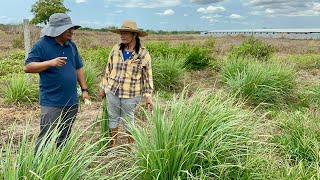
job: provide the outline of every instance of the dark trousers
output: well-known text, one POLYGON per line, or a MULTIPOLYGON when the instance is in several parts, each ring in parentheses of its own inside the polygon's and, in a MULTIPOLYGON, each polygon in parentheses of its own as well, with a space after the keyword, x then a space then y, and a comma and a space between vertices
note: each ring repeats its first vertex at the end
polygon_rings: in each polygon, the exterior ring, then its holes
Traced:
POLYGON ((56 141, 57 145, 57 148, 64 144, 65 142, 68 138, 70 134, 72 126, 77 114, 78 110, 78 104, 75 104, 77 105, 62 107, 57 107, 41 106, 40 132, 37 138, 34 153, 35 155, 38 151, 40 146, 44 147, 54 130, 56 129, 58 134, 56 141), (46 141, 44 142, 42 144, 42 141, 46 141))

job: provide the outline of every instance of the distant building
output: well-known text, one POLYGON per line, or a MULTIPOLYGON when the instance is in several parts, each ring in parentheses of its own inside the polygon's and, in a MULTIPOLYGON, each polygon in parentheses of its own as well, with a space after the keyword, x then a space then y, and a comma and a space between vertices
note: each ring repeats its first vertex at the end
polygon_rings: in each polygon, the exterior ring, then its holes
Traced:
POLYGON ((278 38, 299 39, 320 39, 320 28, 308 28, 310 29, 304 28, 306 29, 252 29, 232 30, 218 30, 203 32, 199 33, 202 35, 206 35, 217 36, 217 37, 222 36, 230 36, 228 35, 234 36, 241 35, 258 37, 273 38, 278 38))

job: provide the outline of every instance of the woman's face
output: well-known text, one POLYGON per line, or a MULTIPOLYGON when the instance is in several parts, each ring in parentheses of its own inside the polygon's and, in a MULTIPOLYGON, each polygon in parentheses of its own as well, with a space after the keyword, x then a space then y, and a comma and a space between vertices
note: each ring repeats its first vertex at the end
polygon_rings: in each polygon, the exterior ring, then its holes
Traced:
POLYGON ((125 31, 121 31, 120 34, 121 39, 121 43, 125 44, 129 44, 132 40, 134 37, 134 35, 130 32, 125 31))

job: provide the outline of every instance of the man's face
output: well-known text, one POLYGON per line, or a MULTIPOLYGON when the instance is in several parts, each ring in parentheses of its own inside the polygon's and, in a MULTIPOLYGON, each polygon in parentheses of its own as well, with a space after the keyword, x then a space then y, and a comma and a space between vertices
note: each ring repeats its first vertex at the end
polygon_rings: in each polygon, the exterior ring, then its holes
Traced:
POLYGON ((121 39, 121 43, 125 44, 129 44, 132 40, 132 38, 134 38, 132 33, 127 31, 121 31, 120 34, 121 39))
POLYGON ((72 27, 70 28, 64 32, 60 35, 62 39, 66 41, 67 40, 72 40, 73 32, 75 29, 76 28, 72 27))

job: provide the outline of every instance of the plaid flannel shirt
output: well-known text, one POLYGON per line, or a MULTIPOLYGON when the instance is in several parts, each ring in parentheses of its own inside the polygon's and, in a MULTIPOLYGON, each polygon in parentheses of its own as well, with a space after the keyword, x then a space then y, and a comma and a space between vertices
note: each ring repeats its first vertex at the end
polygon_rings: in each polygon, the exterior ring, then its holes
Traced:
POLYGON ((149 53, 145 47, 140 47, 139 53, 133 52, 129 59, 125 61, 123 57, 122 52, 120 49, 120 44, 116 44, 113 48, 110 53, 103 78, 100 84, 101 88, 105 89, 106 86, 114 95, 118 90, 119 98, 132 98, 137 96, 142 95, 146 97, 151 97, 153 86, 152 72, 151 63, 151 58, 149 53))

